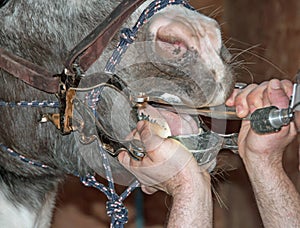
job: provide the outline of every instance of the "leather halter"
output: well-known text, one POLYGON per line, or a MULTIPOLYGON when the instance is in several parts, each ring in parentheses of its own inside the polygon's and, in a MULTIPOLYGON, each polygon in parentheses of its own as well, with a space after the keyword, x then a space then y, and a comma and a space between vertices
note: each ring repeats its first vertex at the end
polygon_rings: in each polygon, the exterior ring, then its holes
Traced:
MULTIPOLYGON (((145 1, 143 0, 123 0, 112 12, 111 14, 77 45, 73 48, 65 62, 65 69, 62 75, 70 75, 75 74, 75 77, 78 77, 76 70, 80 69, 80 72, 84 72, 97 60, 120 27, 129 15, 145 1)), ((15 77, 23 81, 29 85, 35 88, 48 93, 59 93, 59 88, 60 78, 54 76, 52 72, 50 72, 44 68, 4 50, 5 49, 0 48, 0 67, 15 77)), ((4 5, 7 1, 0 1, 0 5, 4 5)))
MULTIPOLYGON (((81 78, 89 67, 99 58, 103 51, 119 29, 123 23, 132 13, 136 9, 146 0, 123 0, 112 12, 107 18, 71 50, 65 62, 65 68, 61 74, 57 74, 55 75, 44 68, 0 48, 0 68, 1 68, 20 80, 37 89, 45 92, 58 95, 60 102, 60 109, 59 113, 50 115, 48 119, 54 123, 56 127, 60 130, 62 134, 68 134, 73 130, 71 124, 73 112, 73 106, 72 101, 75 96, 75 91, 68 89, 72 87, 78 87, 81 78)), ((2 0, 1 4, 3 5, 7 2, 2 0)))

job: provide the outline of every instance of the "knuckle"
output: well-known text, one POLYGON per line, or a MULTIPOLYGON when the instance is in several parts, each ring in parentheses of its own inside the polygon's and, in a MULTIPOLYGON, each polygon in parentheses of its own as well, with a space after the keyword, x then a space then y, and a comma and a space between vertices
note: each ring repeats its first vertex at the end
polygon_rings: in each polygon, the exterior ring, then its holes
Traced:
POLYGON ((248 105, 252 105, 256 107, 260 107, 262 104, 262 95, 260 95, 256 93, 252 92, 254 93, 250 93, 247 97, 247 101, 248 105))
POLYGON ((235 99, 235 101, 236 105, 243 104, 245 103, 246 99, 246 94, 241 94, 243 93, 239 94, 238 94, 235 99))

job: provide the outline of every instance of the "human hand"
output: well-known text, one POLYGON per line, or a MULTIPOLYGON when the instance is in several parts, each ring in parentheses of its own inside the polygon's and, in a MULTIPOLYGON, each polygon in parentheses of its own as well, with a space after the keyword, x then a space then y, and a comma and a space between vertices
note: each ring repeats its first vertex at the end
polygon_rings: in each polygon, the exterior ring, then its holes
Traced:
MULTIPOLYGON (((243 121, 238 140, 239 150, 240 155, 244 161, 244 162, 263 161, 279 163, 282 159, 282 154, 287 145, 293 140, 296 134, 296 129, 293 122, 288 125, 283 127, 280 131, 272 134, 259 135, 251 130, 250 123, 249 121, 243 121)), ((260 108, 273 105, 279 108, 287 108, 289 104, 289 98, 292 93, 293 86, 291 82, 287 80, 278 81, 276 78, 268 82, 264 82, 259 85, 251 84, 241 91, 235 90, 230 98, 227 100, 226 105, 231 106, 236 106, 237 114, 240 118, 244 118, 257 109, 260 108)))
MULTIPOLYGON (((196 161, 186 147, 185 147, 176 140, 167 138, 168 134, 184 132, 187 133, 195 133, 195 128, 193 123, 189 120, 183 119, 179 116, 174 116, 168 120, 169 130, 166 126, 161 128, 162 123, 158 124, 147 121, 138 121, 136 130, 132 134, 133 137, 142 141, 147 152, 145 157, 141 161, 137 161, 130 157, 127 152, 121 152, 118 157, 121 164, 137 177, 137 178, 142 184, 143 191, 150 194, 156 191, 157 189, 162 190, 172 195, 176 195, 183 188, 196 189, 200 187, 202 182, 210 183, 210 178, 207 172, 199 167, 196 161), (178 128, 186 128, 184 129, 174 129, 174 125, 178 128), (185 124, 178 124, 182 122, 185 124)), ((160 115, 160 123, 168 113, 160 113, 149 106, 147 109, 151 113, 151 117, 156 116, 156 120, 160 115)))

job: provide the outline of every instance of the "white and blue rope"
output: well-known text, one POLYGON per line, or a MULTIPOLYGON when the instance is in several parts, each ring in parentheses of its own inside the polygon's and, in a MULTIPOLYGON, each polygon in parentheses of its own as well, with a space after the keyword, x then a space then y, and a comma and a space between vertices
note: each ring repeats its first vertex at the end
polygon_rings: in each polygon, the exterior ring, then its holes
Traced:
POLYGON ((108 189, 102 184, 98 182, 94 176, 89 174, 86 176, 80 178, 82 182, 85 186, 93 187, 99 190, 104 193, 107 197, 108 201, 106 202, 106 206, 107 214, 111 219, 111 227, 118 228, 123 228, 128 221, 128 212, 127 208, 123 204, 124 199, 136 188, 139 187, 139 183, 137 180, 132 183, 120 196, 116 193, 114 185, 114 180, 113 180, 111 167, 108 159, 107 154, 101 145, 98 140, 98 145, 104 168, 107 181, 108 181, 108 189))
POLYGON ((133 43, 136 38, 137 34, 139 30, 148 20, 150 18, 156 13, 162 9, 168 6, 173 5, 182 5, 187 8, 191 10, 196 10, 190 5, 189 5, 187 1, 183 0, 157 0, 155 1, 154 1, 143 11, 135 25, 130 29, 131 28, 123 28, 120 32, 120 42, 119 42, 117 47, 108 61, 106 65, 105 70, 107 72, 114 73, 115 67, 121 60, 122 55, 125 53, 129 45, 133 43))
MULTIPOLYGON (((123 204, 123 200, 136 188, 141 184, 136 180, 120 195, 118 195, 115 190, 113 177, 107 154, 99 141, 98 142, 99 151, 102 157, 106 178, 108 182, 108 188, 96 180, 95 176, 90 174, 80 178, 81 182, 86 186, 96 188, 105 194, 108 200, 106 206, 108 216, 111 217, 111 227, 118 228, 123 228, 125 223, 128 221, 128 211, 123 204)), ((155 0, 143 11, 136 24, 131 29, 125 28, 121 30, 120 41, 117 47, 114 51, 105 68, 105 71, 113 73, 116 65, 120 62, 122 56, 128 48, 129 44, 133 43, 139 30, 148 20, 151 17, 160 10, 171 5, 182 5, 190 10, 194 10, 194 8, 188 4, 188 2, 184 0, 155 0)), ((16 102, 8 102, 0 100, 0 107, 9 107, 13 108, 18 107, 60 108, 59 102, 54 101, 34 101, 28 102, 24 101, 16 102)), ((12 156, 21 161, 34 166, 45 169, 50 169, 51 167, 34 160, 27 158, 2 144, 0 144, 0 150, 7 153, 12 156)), ((96 106, 98 101, 100 100, 101 88, 93 89, 86 97, 86 102, 96 116, 96 106)), ((77 172, 72 175, 78 176, 77 172)))
POLYGON ((0 150, 4 151, 2 152, 7 152, 10 156, 14 157, 21 161, 30 165, 32 165, 41 168, 45 169, 49 169, 52 168, 47 165, 41 163, 32 159, 30 159, 14 151, 13 149, 9 148, 2 144, 0 144, 0 150))
POLYGON ((33 101, 29 102, 25 101, 15 102, 9 102, 1 100, 0 101, 0 107, 12 107, 10 108, 19 107, 36 107, 47 108, 45 107, 54 108, 59 108, 59 102, 57 101, 33 101))

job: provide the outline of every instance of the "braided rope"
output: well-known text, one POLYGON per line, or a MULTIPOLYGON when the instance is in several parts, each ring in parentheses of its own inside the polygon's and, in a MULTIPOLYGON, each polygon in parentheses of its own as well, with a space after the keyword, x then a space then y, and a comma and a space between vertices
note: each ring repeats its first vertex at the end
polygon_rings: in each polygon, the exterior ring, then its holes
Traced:
POLYGON ((122 55, 125 53, 129 45, 129 44, 133 43, 139 30, 148 20, 150 18, 156 13, 162 9, 168 6, 173 5, 182 5, 187 8, 191 10, 196 10, 190 5, 189 5, 187 1, 183 0, 158 0, 154 1, 143 11, 135 25, 130 29, 131 28, 123 28, 120 32, 120 42, 119 42, 117 47, 108 61, 105 67, 105 71, 113 73, 115 69, 115 67, 121 60, 122 55))
POLYGON ((105 194, 108 200, 106 203, 107 216, 111 217, 111 222, 110 227, 119 228, 123 228, 124 224, 128 222, 128 209, 124 206, 123 201, 135 188, 139 187, 139 183, 137 180, 132 183, 120 196, 116 193, 114 185, 114 181, 112 176, 112 172, 111 167, 107 155, 100 142, 98 140, 98 146, 102 160, 105 172, 106 178, 108 182, 108 188, 103 185, 96 180, 95 176, 89 174, 84 177, 80 178, 82 183, 86 186, 95 188, 99 190, 105 194))
POLYGON ((17 107, 39 107, 44 108, 48 107, 53 108, 59 108, 59 102, 55 101, 33 101, 29 102, 25 101, 15 102, 8 102, 0 100, 0 107, 12 107, 10 108, 17 107))
POLYGON ((87 103, 88 107, 90 107, 95 116, 97 115, 96 112, 97 103, 100 101, 101 97, 100 95, 103 89, 103 87, 100 87, 92 89, 89 93, 86 94, 85 99, 87 103))
MULTIPOLYGON (((108 216, 111 217, 111 222, 110 227, 119 228, 123 228, 125 223, 128 221, 128 211, 123 204, 123 200, 136 188, 141 184, 136 180, 120 195, 118 195, 115 190, 111 167, 110 166, 106 151, 102 146, 100 141, 98 141, 98 146, 103 162, 106 178, 108 182, 108 188, 96 180, 95 176, 90 174, 80 178, 81 182, 86 186, 96 188, 105 194, 108 200, 106 206, 108 216)), ((114 51, 105 68, 105 71, 112 72, 115 70, 115 66, 121 61, 121 57, 128 48, 129 44, 133 43, 139 30, 148 20, 151 17, 160 10, 171 5, 182 5, 191 10, 195 10, 184 0, 156 0, 151 3, 143 12, 135 25, 131 29, 125 28, 121 30, 120 41, 117 47, 114 51)), ((13 102, 0 101, 0 107, 39 107, 44 108, 48 107, 53 108, 59 108, 59 102, 45 101, 40 102, 38 101, 25 102, 27 101, 13 102)), ((45 169, 49 169, 50 167, 37 161, 27 158, 2 144, 0 144, 0 149, 3 151, 25 163, 45 169)), ((96 105, 100 98, 100 94, 103 88, 92 89, 94 90, 87 94, 86 99, 88 106, 92 109, 94 114, 96 115, 96 105)), ((76 176, 79 174, 72 173, 76 176)))
POLYGON ((13 149, 9 148, 2 144, 0 144, 0 149, 5 152, 6 152, 13 157, 14 157, 25 163, 41 168, 45 169, 49 169, 52 168, 47 165, 41 163, 37 161, 35 161, 31 159, 27 158, 24 156, 14 151, 13 149))

